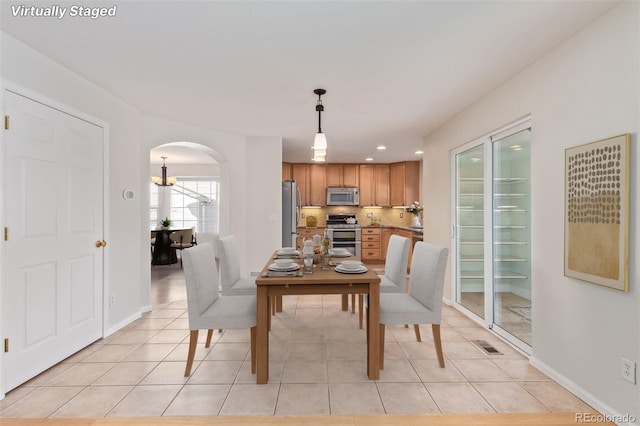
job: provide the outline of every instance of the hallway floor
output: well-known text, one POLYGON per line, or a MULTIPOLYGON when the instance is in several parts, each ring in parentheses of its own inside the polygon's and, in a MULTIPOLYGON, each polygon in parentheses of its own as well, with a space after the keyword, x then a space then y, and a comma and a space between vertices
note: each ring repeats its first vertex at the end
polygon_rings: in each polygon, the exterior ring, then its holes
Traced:
POLYGON ((358 328, 358 315, 341 311, 340 296, 288 296, 284 298, 284 310, 273 318, 270 340, 270 382, 265 385, 256 385, 249 364, 249 330, 227 330, 220 334, 215 331, 211 348, 204 348, 205 331, 201 333, 192 376, 183 378, 189 336, 183 276, 179 266, 152 268, 152 311, 107 338, 98 341, 7 394, 0 404, 0 418, 187 416, 286 415, 332 415, 441 413, 594 412, 592 408, 530 365, 523 355, 451 307, 443 307, 442 337, 446 368, 438 368, 430 326, 421 326, 422 342, 416 342, 412 328, 390 327, 386 334, 385 366, 378 381, 367 380, 365 333, 358 328), (501 355, 488 355, 470 341, 484 339, 500 351, 501 355))

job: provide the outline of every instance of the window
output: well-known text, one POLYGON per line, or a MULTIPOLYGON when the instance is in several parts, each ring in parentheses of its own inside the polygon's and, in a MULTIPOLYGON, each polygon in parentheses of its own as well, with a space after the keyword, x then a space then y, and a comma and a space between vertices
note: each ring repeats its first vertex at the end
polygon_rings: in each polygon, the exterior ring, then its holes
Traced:
POLYGON ((158 215, 159 215, 159 205, 158 186, 153 183, 149 183, 150 205, 150 216, 149 214, 150 222, 150 230, 156 229, 161 219, 158 215))
MULTIPOLYGON (((176 184, 167 188, 170 195, 169 205, 167 209, 171 213, 166 215, 172 219, 172 227, 181 228, 195 227, 197 233, 218 233, 219 209, 219 182, 217 178, 203 177, 178 177, 176 184)), ((155 229, 160 219, 159 215, 161 211, 157 185, 153 184, 150 190, 150 219, 151 229, 155 229)))

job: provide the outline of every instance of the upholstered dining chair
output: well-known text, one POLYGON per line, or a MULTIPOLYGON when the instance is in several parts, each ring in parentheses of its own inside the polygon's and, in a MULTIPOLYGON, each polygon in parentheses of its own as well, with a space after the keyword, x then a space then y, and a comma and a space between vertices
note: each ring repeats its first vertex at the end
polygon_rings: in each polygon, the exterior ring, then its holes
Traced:
POLYGON ((192 228, 190 229, 180 230, 172 232, 169 236, 171 242, 170 247, 174 249, 180 250, 181 254, 180 259, 181 266, 183 265, 182 258, 182 250, 189 248, 195 245, 194 240, 194 229, 192 228))
POLYGON ((217 252, 220 265, 221 287, 223 295, 256 295, 257 288, 255 282, 255 278, 247 277, 241 277, 239 256, 235 237, 231 235, 219 238, 217 242, 217 252))
POLYGON ((187 363, 185 370, 185 377, 190 376, 200 329, 208 329, 206 347, 209 347, 213 329, 240 329, 249 328, 251 336, 251 371, 255 374, 256 364, 256 296, 231 296, 219 295, 218 277, 213 248, 208 242, 183 250, 184 262, 183 266, 187 293, 188 316, 190 335, 187 363))
MULTIPOLYGON (((380 293, 386 293, 390 292, 395 293, 401 293, 406 292, 406 283, 408 259, 411 241, 407 238, 396 235, 391 235, 388 245, 387 250, 385 263, 384 274, 379 276, 381 280, 380 285, 380 293)), ((359 294, 359 326, 363 329, 363 295, 359 294)))
POLYGON ((442 312, 442 299, 446 266, 449 249, 422 242, 417 242, 413 252, 408 293, 380 293, 380 369, 384 367, 384 341, 385 325, 424 324, 431 324, 434 343, 440 367, 445 368, 440 333, 440 327, 442 312))

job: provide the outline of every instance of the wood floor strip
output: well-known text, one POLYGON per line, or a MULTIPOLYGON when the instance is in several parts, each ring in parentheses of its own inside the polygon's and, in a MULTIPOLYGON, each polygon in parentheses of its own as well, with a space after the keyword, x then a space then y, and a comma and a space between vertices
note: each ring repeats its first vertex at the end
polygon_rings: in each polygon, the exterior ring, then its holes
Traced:
MULTIPOLYGON (((144 418, 109 418, 87 419, 0 419, 1 426, 121 426, 125 425, 142 426, 153 426, 157 425, 170 426, 227 425, 257 426, 268 425, 307 426, 323 425, 340 426, 432 426, 512 426, 517 425, 564 426, 575 425, 582 422, 577 421, 577 413, 523 413, 501 414, 463 414, 385 415, 313 416, 246 416, 224 417, 166 417, 144 418)), ((599 425, 615 425, 610 422, 598 422, 599 425)))

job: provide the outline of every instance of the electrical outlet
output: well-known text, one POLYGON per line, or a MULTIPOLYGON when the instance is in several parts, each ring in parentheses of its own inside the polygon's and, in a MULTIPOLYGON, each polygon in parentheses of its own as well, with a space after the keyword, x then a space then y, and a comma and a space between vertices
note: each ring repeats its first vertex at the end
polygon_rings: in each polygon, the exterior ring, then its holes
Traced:
POLYGON ((373 218, 373 213, 367 213, 367 218, 373 218))
POLYGON ((400 212, 399 217, 402 218, 403 218, 403 212, 400 212))
POLYGON ((301 218, 305 218, 305 214, 303 211, 301 214, 301 218))
POLYGON ((621 374, 624 379, 636 385, 636 363, 630 360, 625 358, 621 358, 621 374))
POLYGON ((114 296, 113 293, 110 297, 110 306, 114 306, 116 302, 115 294, 114 296))

